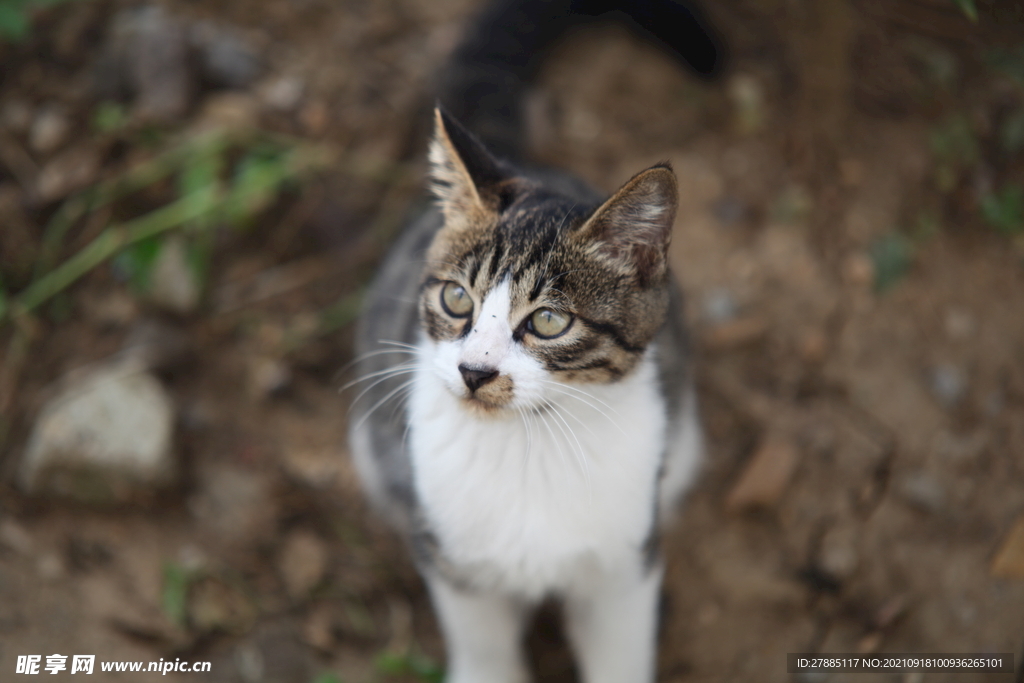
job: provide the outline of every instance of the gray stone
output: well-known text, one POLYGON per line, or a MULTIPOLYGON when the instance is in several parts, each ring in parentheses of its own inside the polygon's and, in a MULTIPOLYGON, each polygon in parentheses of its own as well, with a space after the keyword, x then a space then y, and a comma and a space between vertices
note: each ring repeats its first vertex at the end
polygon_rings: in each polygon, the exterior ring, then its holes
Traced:
POLYGON ((108 61, 116 65, 123 73, 123 80, 135 98, 137 112, 144 119, 170 121, 180 118, 187 110, 195 87, 189 65, 189 53, 186 31, 183 24, 161 7, 156 5, 124 10, 115 17, 108 52, 108 61))
POLYGON ((930 387, 934 396, 944 407, 951 408, 955 406, 962 400, 968 389, 968 380, 964 372, 955 365, 944 363, 932 368, 930 374, 930 387))
POLYGON ((170 483, 175 473, 171 444, 173 421, 172 401, 159 381, 136 362, 124 361, 102 365, 77 377, 66 379, 60 392, 44 406, 33 428, 19 472, 19 484, 29 493, 62 496, 89 502, 106 503, 130 501, 139 495, 170 483))
POLYGON ((925 471, 919 471, 908 474, 902 481, 899 490, 903 498, 912 505, 926 512, 935 513, 941 512, 944 508, 946 503, 946 493, 942 485, 934 475, 925 471))
POLYGON ((242 89, 251 85, 261 73, 262 67, 258 52, 232 31, 212 22, 204 21, 193 26, 190 31, 191 42, 197 53, 203 77, 211 86, 242 89))
POLYGON ((70 131, 70 122, 63 109, 57 106, 48 106, 39 111, 31 125, 29 133, 29 143, 32 149, 41 154, 47 154, 57 149, 67 141, 70 131))
POLYGON ((160 306, 178 313, 186 314, 195 310, 199 303, 202 291, 197 275, 189 263, 184 240, 176 235, 165 239, 155 261, 151 275, 149 298, 160 306))
POLYGON ((738 311, 738 306, 734 296, 728 289, 721 287, 716 287, 705 294, 702 301, 702 307, 705 319, 713 323, 723 323, 734 319, 738 311))

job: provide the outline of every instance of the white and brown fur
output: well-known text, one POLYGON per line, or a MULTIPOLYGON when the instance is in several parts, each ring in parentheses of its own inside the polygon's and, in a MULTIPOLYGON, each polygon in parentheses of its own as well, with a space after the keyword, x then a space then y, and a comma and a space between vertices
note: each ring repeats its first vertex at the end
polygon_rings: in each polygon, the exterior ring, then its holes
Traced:
POLYGON ((428 586, 448 645, 447 683, 522 683, 529 680, 522 649, 523 629, 532 607, 550 596, 562 601, 569 638, 586 683, 648 683, 655 679, 656 611, 662 569, 657 552, 657 528, 697 473, 701 439, 677 292, 668 269, 667 253, 677 202, 676 178, 667 164, 657 165, 637 174, 606 202, 566 174, 524 173, 497 159, 455 121, 438 109, 430 152, 432 187, 438 206, 412 225, 393 250, 371 290, 360 333, 361 372, 370 387, 353 407, 351 441, 357 467, 371 499, 408 539, 428 586), (557 310, 573 320, 564 334, 548 340, 531 332, 530 315, 541 307, 557 310), (461 318, 450 316, 439 299, 444 283, 458 283, 474 301, 471 315, 461 318), (465 369, 488 373, 487 382, 469 382, 465 369))

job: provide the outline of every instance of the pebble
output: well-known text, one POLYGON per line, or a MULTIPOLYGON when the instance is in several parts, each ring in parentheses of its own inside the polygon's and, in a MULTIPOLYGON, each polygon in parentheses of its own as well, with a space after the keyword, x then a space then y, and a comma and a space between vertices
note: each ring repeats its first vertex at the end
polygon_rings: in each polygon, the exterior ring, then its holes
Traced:
POLYGON ((45 203, 62 199, 68 195, 93 183, 98 175, 101 161, 98 150, 89 144, 69 149, 56 156, 42 168, 36 182, 36 196, 45 203))
POLYGON ((190 42, 197 53, 204 80, 213 86, 237 89, 248 88, 256 79, 262 70, 262 65, 258 52, 235 33, 213 22, 203 20, 190 28, 190 42))
POLYGON ((712 204, 712 212, 719 222, 726 226, 730 226, 735 225, 741 222, 746 218, 748 211, 746 204, 740 199, 732 196, 725 196, 712 204))
POLYGON ((22 555, 31 555, 34 544, 31 534, 21 525, 12 518, 8 517, 0 521, 0 544, 9 548, 22 555))
POLYGON ((726 500, 726 509, 733 513, 758 508, 770 508, 778 505, 799 461, 797 447, 787 438, 775 436, 764 439, 758 449, 745 466, 739 478, 730 491, 726 500))
POLYGON ((325 544, 313 533, 303 530, 295 530, 287 536, 281 550, 278 566, 288 594, 293 599, 303 599, 323 581, 326 573, 328 553, 325 544))
POLYGON ((194 270, 189 264, 184 239, 179 235, 172 235, 164 240, 152 269, 150 283, 149 298, 159 306, 180 314, 192 313, 198 306, 202 292, 198 278, 194 270))
POLYGON ((66 378, 59 393, 45 404, 35 422, 19 471, 20 486, 29 493, 61 496, 94 503, 127 502, 137 495, 168 484, 176 471, 171 444, 174 412, 172 401, 160 382, 134 362, 108 362, 78 377, 66 378))
POLYGON ((844 278, 848 283, 856 286, 863 287, 869 286, 874 282, 875 276, 875 268, 869 256, 863 253, 855 253, 845 259, 842 270, 844 278))
POLYGON ((10 131, 17 134, 23 134, 29 131, 33 120, 33 113, 32 108, 28 102, 16 99, 7 99, 0 108, 0 124, 10 131))
POLYGON ((300 79, 293 76, 282 76, 269 81, 259 89, 259 97, 266 106, 282 111, 289 111, 297 107, 305 91, 305 83, 300 79))
POLYGON ((31 149, 40 154, 47 154, 54 151, 65 143, 68 139, 71 128, 71 124, 66 114, 60 106, 45 106, 37 113, 29 131, 29 142, 31 149))
POLYGON ((968 388, 968 381, 964 372, 957 366, 947 363, 942 363, 931 368, 929 375, 929 384, 933 395, 944 407, 949 408, 955 407, 964 397, 968 388))
POLYGON ((195 86, 189 66, 188 44, 184 26, 160 6, 153 5, 126 11, 116 19, 121 22, 121 30, 126 37, 124 54, 130 86, 135 94, 137 113, 145 120, 172 121, 181 117, 188 109, 195 86))
POLYGON ((719 324, 732 320, 736 317, 738 310, 738 305, 733 294, 725 287, 716 287, 707 292, 702 299, 702 308, 704 316, 710 323, 719 324))
POLYGON ((1024 516, 1020 516, 1010 530, 996 554, 992 563, 991 574, 997 578, 1024 580, 1024 516))
POLYGON ((292 373, 289 367, 282 361, 275 357, 264 355, 256 355, 248 361, 248 386, 250 395, 257 400, 266 398, 282 391, 288 387, 292 380, 292 373))
POLYGON ((859 558, 856 545, 857 541, 856 530, 849 526, 838 526, 828 531, 823 538, 820 551, 819 562, 820 568, 841 581, 846 581, 853 577, 859 567, 859 558))
POLYGON ((898 489, 905 500, 912 505, 926 512, 935 514, 943 510, 946 503, 946 493, 942 485, 934 475, 925 471, 918 471, 908 474, 902 481, 898 489))
POLYGON ((972 315, 968 312, 961 309, 954 308, 947 311, 944 320, 944 326, 947 336, 952 340, 966 340, 973 336, 976 330, 976 323, 972 315))

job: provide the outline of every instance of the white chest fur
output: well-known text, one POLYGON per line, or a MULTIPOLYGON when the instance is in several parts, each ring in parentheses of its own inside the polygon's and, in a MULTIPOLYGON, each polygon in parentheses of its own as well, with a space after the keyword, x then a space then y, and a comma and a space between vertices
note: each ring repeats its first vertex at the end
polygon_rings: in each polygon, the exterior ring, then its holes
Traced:
POLYGON ((567 389, 552 399, 551 407, 538 414, 513 413, 510 417, 493 419, 472 417, 426 364, 418 370, 409 402, 409 443, 418 503, 446 558, 479 583, 532 598, 609 574, 635 571, 639 553, 652 528, 658 472, 665 446, 666 417, 651 350, 638 369, 616 384, 567 389))

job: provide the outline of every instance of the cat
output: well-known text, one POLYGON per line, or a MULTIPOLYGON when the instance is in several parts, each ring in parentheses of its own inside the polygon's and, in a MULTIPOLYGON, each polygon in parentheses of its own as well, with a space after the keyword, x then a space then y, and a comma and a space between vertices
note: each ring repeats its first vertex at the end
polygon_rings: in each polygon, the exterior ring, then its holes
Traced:
POLYGON ((699 471, 702 440, 680 294, 669 271, 667 253, 678 200, 677 179, 667 162, 640 171, 607 200, 568 173, 511 163, 491 153, 485 144, 439 106, 429 147, 429 183, 436 205, 410 224, 391 251, 369 291, 358 334, 359 372, 367 387, 353 403, 349 444, 364 488, 377 509, 405 536, 428 589, 448 647, 446 683, 525 683, 530 680, 523 651, 523 631, 532 608, 551 596, 561 601, 570 643, 586 683, 649 683, 655 678, 658 600, 662 573, 657 533, 699 471))

